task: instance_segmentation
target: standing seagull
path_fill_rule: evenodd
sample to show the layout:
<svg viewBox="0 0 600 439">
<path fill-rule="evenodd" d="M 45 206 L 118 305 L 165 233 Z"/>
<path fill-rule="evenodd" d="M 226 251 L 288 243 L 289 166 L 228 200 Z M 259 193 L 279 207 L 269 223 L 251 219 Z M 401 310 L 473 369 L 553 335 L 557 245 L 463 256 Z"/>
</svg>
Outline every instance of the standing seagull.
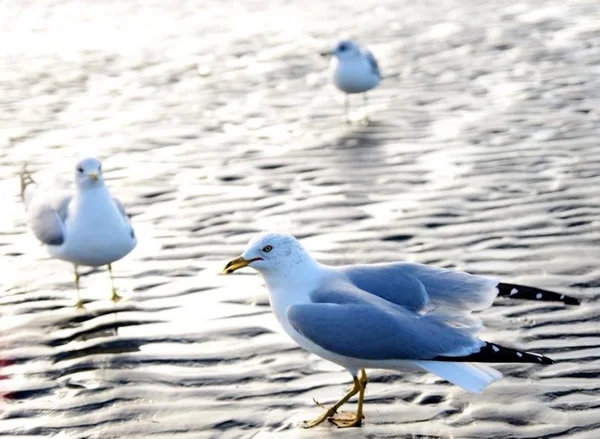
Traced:
<svg viewBox="0 0 600 439">
<path fill-rule="evenodd" d="M 78 265 L 95 267 L 107 265 L 112 287 L 112 300 L 116 302 L 120 299 L 114 286 L 111 264 L 129 254 L 138 242 L 123 206 L 117 199 L 112 198 L 104 183 L 100 161 L 95 158 L 87 158 L 80 161 L 76 167 L 75 177 L 76 189 L 74 193 L 70 190 L 54 188 L 46 190 L 35 183 L 28 171 L 24 168 L 21 174 L 21 196 L 27 210 L 30 227 L 38 240 L 44 244 L 52 257 L 74 263 L 75 283 L 77 294 L 77 307 L 81 308 L 83 304 L 79 294 L 79 282 Z"/>
<path fill-rule="evenodd" d="M 483 328 L 480 320 L 470 312 L 488 308 L 499 293 L 509 288 L 514 297 L 528 297 L 574 303 L 578 300 L 557 293 L 511 284 L 504 284 L 495 279 L 413 263 L 396 263 L 331 267 L 318 263 L 292 235 L 267 232 L 253 238 L 242 255 L 228 263 L 224 269 L 225 275 L 248 265 L 260 272 L 266 281 L 274 314 L 286 333 L 303 348 L 348 370 L 353 378 L 354 386 L 346 395 L 317 418 L 303 424 L 307 429 L 328 420 L 339 427 L 352 427 L 361 425 L 365 389 L 367 382 L 366 368 L 397 370 L 416 367 L 435 374 L 471 392 L 481 392 L 486 386 L 503 376 L 500 372 L 482 363 L 525 363 L 552 364 L 553 360 L 539 354 L 521 351 L 486 342 L 477 337 L 476 333 Z M 355 415 L 336 415 L 337 409 L 358 393 L 358 407 Z M 524 295 L 519 296 L 519 288 L 524 288 Z"/>
<path fill-rule="evenodd" d="M 347 123 L 350 123 L 348 111 L 349 107 L 349 94 L 363 93 L 365 112 L 368 102 L 366 92 L 376 87 L 379 83 L 381 79 L 381 73 L 377 62 L 372 53 L 368 50 L 360 47 L 357 43 L 352 40 L 342 40 L 337 44 L 333 50 L 323 53 L 322 56 L 331 56 L 331 63 L 330 67 L 333 73 L 333 82 L 338 89 L 345 93 L 345 111 Z M 368 122 L 368 115 L 366 119 Z"/>
</svg>

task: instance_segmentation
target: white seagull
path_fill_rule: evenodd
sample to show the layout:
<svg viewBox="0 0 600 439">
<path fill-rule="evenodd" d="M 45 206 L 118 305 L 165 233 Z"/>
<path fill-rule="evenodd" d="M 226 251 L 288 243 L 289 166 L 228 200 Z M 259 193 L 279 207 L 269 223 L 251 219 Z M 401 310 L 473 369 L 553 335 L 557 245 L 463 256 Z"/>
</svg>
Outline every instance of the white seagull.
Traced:
<svg viewBox="0 0 600 439">
<path fill-rule="evenodd" d="M 368 50 L 359 46 L 359 44 L 352 40 L 342 40 L 330 51 L 321 54 L 324 56 L 331 56 L 330 68 L 333 75 L 333 82 L 338 89 L 345 93 L 345 105 L 346 121 L 350 123 L 348 112 L 349 102 L 349 94 L 363 93 L 365 112 L 368 102 L 366 92 L 376 87 L 379 83 L 381 79 L 381 73 L 377 62 L 373 54 Z"/>
<path fill-rule="evenodd" d="M 228 263 L 224 269 L 225 275 L 248 265 L 261 273 L 268 288 L 272 310 L 286 333 L 301 347 L 348 370 L 353 378 L 354 386 L 346 395 L 317 418 L 302 425 L 308 429 L 328 420 L 340 427 L 357 427 L 362 423 L 364 395 L 367 379 L 365 368 L 395 370 L 419 368 L 432 373 L 471 392 L 481 392 L 486 386 L 503 376 L 500 372 L 482 363 L 525 363 L 552 364 L 553 360 L 542 355 L 508 348 L 481 340 L 475 334 L 483 328 L 480 320 L 470 313 L 490 307 L 497 295 L 577 303 L 576 299 L 545 290 L 500 282 L 496 279 L 407 262 L 333 267 L 318 263 L 292 235 L 266 232 L 251 239 L 242 255 Z M 359 395 L 356 415 L 336 414 L 337 410 L 355 394 Z"/>
<path fill-rule="evenodd" d="M 107 265 L 112 287 L 112 300 L 117 302 L 120 298 L 114 286 L 111 264 L 129 254 L 136 245 L 137 241 L 128 217 L 121 202 L 111 196 L 104 183 L 100 161 L 95 158 L 86 158 L 77 163 L 75 174 L 75 191 L 59 188 L 49 188 L 39 187 L 25 168 L 21 174 L 21 196 L 26 208 L 30 227 L 38 240 L 45 245 L 50 255 L 55 258 L 70 262 L 74 265 L 75 285 L 77 292 L 77 308 L 83 307 L 79 292 L 79 276 L 77 267 L 81 265 L 95 267 Z"/>
</svg>

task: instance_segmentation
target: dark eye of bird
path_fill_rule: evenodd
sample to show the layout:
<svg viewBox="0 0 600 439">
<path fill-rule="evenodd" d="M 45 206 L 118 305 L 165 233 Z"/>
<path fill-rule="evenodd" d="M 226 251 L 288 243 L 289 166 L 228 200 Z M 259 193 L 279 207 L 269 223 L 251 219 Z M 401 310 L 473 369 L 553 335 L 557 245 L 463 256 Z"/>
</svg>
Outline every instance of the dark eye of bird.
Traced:
<svg viewBox="0 0 600 439">
<path fill-rule="evenodd" d="M 262 250 L 266 253 L 270 252 L 273 248 L 271 245 L 269 245 L 265 246 Z"/>
<path fill-rule="evenodd" d="M 347 45 L 344 43 L 343 43 L 339 45 L 339 51 L 340 51 L 344 52 L 343 51 L 347 50 Z"/>
<path fill-rule="evenodd" d="M 78 167 L 77 170 L 79 173 L 83 173 L 84 172 L 82 167 Z"/>
</svg>

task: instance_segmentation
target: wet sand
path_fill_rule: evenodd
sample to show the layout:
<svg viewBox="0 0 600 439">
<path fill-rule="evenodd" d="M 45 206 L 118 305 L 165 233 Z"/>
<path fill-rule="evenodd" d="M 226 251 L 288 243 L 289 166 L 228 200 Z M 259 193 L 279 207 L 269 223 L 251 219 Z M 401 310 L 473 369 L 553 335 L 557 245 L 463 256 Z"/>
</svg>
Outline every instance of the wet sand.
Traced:
<svg viewBox="0 0 600 439">
<path fill-rule="evenodd" d="M 0 306 L 0 435 L 26 437 L 123 438 L 374 437 L 596 438 L 600 433 L 599 383 L 600 187 L 600 22 L 595 1 L 458 2 L 283 2 L 268 2 L 126 2 L 4 2 L 0 19 L 0 167 L 2 272 Z M 299 422 L 320 414 L 312 399 L 325 403 L 339 399 L 351 381 L 348 373 L 297 348 L 276 326 L 261 279 L 249 270 L 225 277 L 219 274 L 226 260 L 239 254 L 254 232 L 274 228 L 292 230 L 322 262 L 334 264 L 408 260 L 499 276 L 506 281 L 533 285 L 581 297 L 581 307 L 503 300 L 482 314 L 489 340 L 540 352 L 558 361 L 549 367 L 519 364 L 497 366 L 507 376 L 475 396 L 427 374 L 371 372 L 363 428 L 343 431 L 327 424 L 309 432 L 297 428 Z M 125 300 L 112 305 L 107 272 L 99 269 L 81 278 L 86 312 L 76 312 L 70 264 L 49 259 L 28 230 L 18 195 L 18 173 L 24 161 L 41 181 L 56 168 L 70 178 L 75 159 L 91 152 L 101 157 L 109 187 L 127 205 L 139 239 L 137 249 L 114 266 L 117 285 Z M 316 55 L 349 29 L 377 54 L 386 79 L 370 96 L 371 126 L 344 124 L 342 96 L 328 84 L 326 61 Z M 355 99 L 353 117 L 360 117 L 360 98 Z"/>
</svg>

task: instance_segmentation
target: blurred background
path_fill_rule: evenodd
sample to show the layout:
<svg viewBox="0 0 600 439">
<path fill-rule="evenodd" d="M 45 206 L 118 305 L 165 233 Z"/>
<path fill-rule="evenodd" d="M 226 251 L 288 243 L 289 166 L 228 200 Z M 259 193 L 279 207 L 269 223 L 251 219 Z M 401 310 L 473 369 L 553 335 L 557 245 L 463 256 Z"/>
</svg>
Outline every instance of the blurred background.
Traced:
<svg viewBox="0 0 600 439">
<path fill-rule="evenodd" d="M 17 1 L 0 0 L 0 180 L 2 211 L 0 218 L 0 436 L 115 438 L 150 436 L 167 438 L 318 437 L 537 437 L 596 438 L 600 434 L 598 388 L 600 367 L 599 304 L 600 62 L 600 20 L 596 0 L 456 1 L 180 1 Z M 466 270 L 567 293 L 583 299 L 580 307 L 501 300 L 483 314 L 487 339 L 544 353 L 558 361 L 553 366 L 500 365 L 506 379 L 473 396 L 428 374 L 374 372 L 367 391 L 366 426 L 348 432 L 325 426 L 306 432 L 296 426 L 320 413 L 312 398 L 324 403 L 338 399 L 351 381 L 348 373 L 298 348 L 276 327 L 261 278 L 249 270 L 225 278 L 219 274 L 226 260 L 238 255 L 254 232 L 273 229 L 289 230 L 324 262 L 334 264 L 407 260 Z M 113 306 L 105 270 L 87 272 L 81 282 L 86 312 L 75 311 L 71 265 L 50 259 L 28 229 L 19 196 L 18 172 L 24 162 L 41 182 L 58 172 L 71 180 L 76 159 L 92 154 L 100 157 L 109 189 L 125 203 L 140 243 L 130 255 L 113 266 L 122 301 Z M 370 125 L 344 123 L 343 95 L 332 87 L 322 52 L 347 35 L 368 46 L 378 59 L 385 79 L 370 95 Z M 352 98 L 353 115 L 361 111 L 361 97 Z"/>
</svg>

